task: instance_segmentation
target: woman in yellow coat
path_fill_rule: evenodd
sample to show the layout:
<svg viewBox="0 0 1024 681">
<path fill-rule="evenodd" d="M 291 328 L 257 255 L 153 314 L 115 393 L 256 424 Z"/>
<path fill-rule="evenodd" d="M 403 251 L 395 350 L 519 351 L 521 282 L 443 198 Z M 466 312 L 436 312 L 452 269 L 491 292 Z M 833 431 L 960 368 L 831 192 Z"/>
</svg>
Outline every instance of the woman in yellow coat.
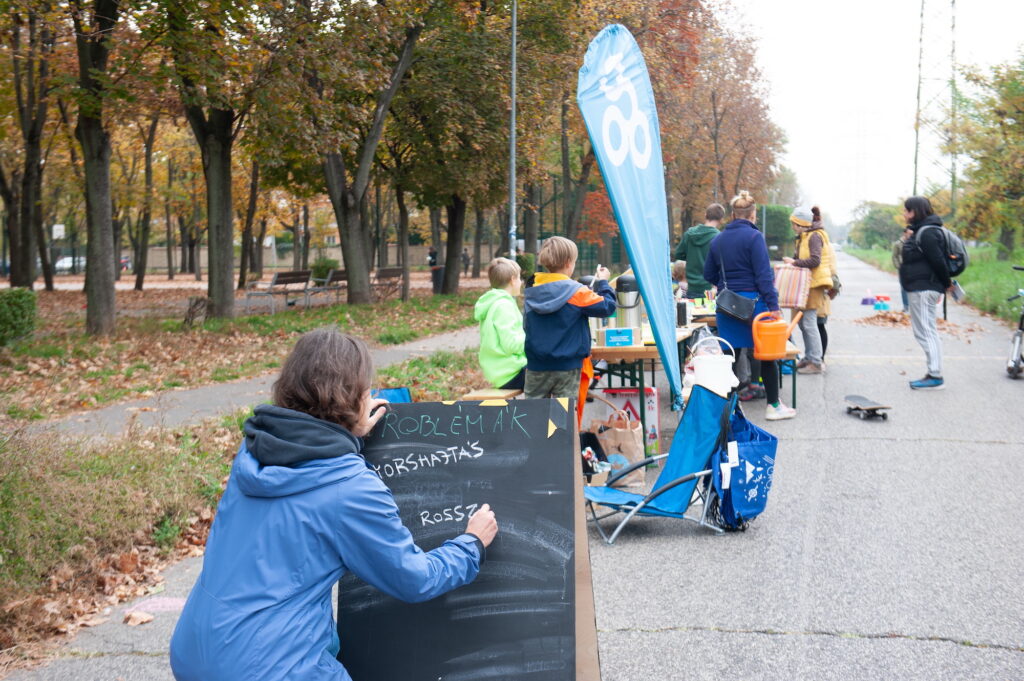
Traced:
<svg viewBox="0 0 1024 681">
<path fill-rule="evenodd" d="M 823 302 L 833 285 L 834 257 L 829 238 L 820 220 L 815 221 L 812 209 L 798 206 L 790 217 L 791 225 L 797 235 L 796 253 L 794 258 L 783 258 L 784 262 L 811 270 L 810 291 L 799 324 L 804 340 L 804 357 L 798 365 L 798 373 L 823 373 L 823 354 L 822 341 L 817 323 L 818 310 L 823 306 Z"/>
</svg>

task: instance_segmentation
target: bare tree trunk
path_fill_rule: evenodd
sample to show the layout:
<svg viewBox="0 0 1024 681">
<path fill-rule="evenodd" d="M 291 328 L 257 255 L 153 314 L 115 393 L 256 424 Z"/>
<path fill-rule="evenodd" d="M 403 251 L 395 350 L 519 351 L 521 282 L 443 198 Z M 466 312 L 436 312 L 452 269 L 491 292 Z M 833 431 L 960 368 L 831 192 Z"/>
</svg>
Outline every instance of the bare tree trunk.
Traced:
<svg viewBox="0 0 1024 681">
<path fill-rule="evenodd" d="M 396 185 L 395 190 L 396 201 L 398 208 L 398 241 L 399 255 L 403 269 L 401 299 L 408 302 L 410 296 L 410 274 L 409 251 L 409 212 L 404 200 L 404 190 Z"/>
<path fill-rule="evenodd" d="M 342 155 L 338 152 L 326 154 L 324 164 L 326 185 L 336 217 L 345 265 L 348 276 L 348 299 L 350 303 L 361 303 L 370 302 L 372 295 L 369 283 L 370 264 L 367 260 L 366 250 L 368 234 L 360 212 L 369 182 L 369 176 L 383 131 L 384 120 L 393 99 L 412 61 L 414 47 L 423 29 L 421 24 L 407 29 L 403 43 L 386 87 L 379 93 L 375 107 L 372 122 L 359 150 L 357 165 L 351 184 L 347 181 L 347 170 Z"/>
<path fill-rule="evenodd" d="M 441 212 L 440 208 L 433 207 L 429 209 L 429 215 L 431 227 L 431 245 L 437 250 L 438 256 L 437 266 L 444 266 L 446 261 L 446 250 L 444 246 L 444 237 L 442 233 Z"/>
<path fill-rule="evenodd" d="M 1001 261 L 1009 260 L 1014 250 L 1015 242 L 1015 229 L 1013 225 L 1004 225 L 1000 230 L 998 239 L 1000 247 L 997 250 L 997 259 Z"/>
<path fill-rule="evenodd" d="M 159 120 L 159 114 L 154 114 L 150 120 L 150 125 L 144 143 L 144 195 L 142 216 L 138 231 L 139 237 L 134 266 L 136 273 L 135 290 L 142 291 L 147 267 L 152 212 L 153 184 L 153 157 L 155 138 Z"/>
<path fill-rule="evenodd" d="M 88 243 L 85 287 L 87 299 L 86 330 L 91 335 L 108 335 L 114 333 L 116 320 L 115 316 L 114 265 L 111 256 L 114 250 L 112 227 L 110 167 L 111 149 L 110 137 L 103 124 L 103 107 L 110 38 L 117 22 L 120 5 L 116 0 L 93 0 L 90 16 L 84 17 L 79 1 L 71 3 L 79 71 L 79 87 L 87 97 L 81 99 L 75 133 L 82 147 L 85 172 Z"/>
<path fill-rule="evenodd" d="M 261 218 L 260 223 L 260 229 L 258 238 L 254 244 L 254 271 L 260 279 L 263 275 L 264 265 L 263 245 L 266 238 L 267 226 L 267 218 Z"/>
<path fill-rule="evenodd" d="M 485 213 L 481 208 L 475 208 L 475 225 L 473 243 L 473 255 L 472 274 L 473 278 L 479 278 L 481 275 L 481 256 L 482 238 L 485 227 Z"/>
<path fill-rule="evenodd" d="M 249 194 L 243 226 L 238 285 L 238 290 L 243 290 L 246 286 L 251 257 L 253 253 L 252 243 L 253 239 L 253 228 L 259 185 L 259 168 L 257 160 L 253 160 L 251 166 Z"/>
<path fill-rule="evenodd" d="M 536 254 L 538 249 L 537 243 L 538 237 L 538 228 L 539 222 L 538 217 L 539 194 L 537 185 L 533 182 L 526 182 L 524 188 L 525 199 L 524 214 L 524 230 L 523 234 L 524 242 L 524 252 L 529 253 Z"/>
<path fill-rule="evenodd" d="M 87 116 L 80 112 L 75 134 L 82 145 L 86 184 L 86 204 L 88 232 L 85 285 L 87 301 L 86 327 L 89 334 L 96 335 L 109 335 L 115 331 L 115 270 L 111 255 L 114 251 L 111 207 L 110 160 L 111 152 L 110 139 L 100 119 Z"/>
<path fill-rule="evenodd" d="M 580 220 L 588 187 L 589 176 L 594 165 L 595 159 L 593 149 L 588 144 L 588 149 L 582 160 L 580 177 L 573 193 L 572 209 L 564 221 L 566 237 L 575 242 L 577 238 Z"/>
<path fill-rule="evenodd" d="M 170 203 L 170 191 L 173 185 L 174 169 L 173 160 L 168 156 L 167 165 L 167 194 L 164 200 L 164 211 L 166 238 L 166 246 L 167 270 L 168 280 L 173 280 L 175 268 L 174 261 L 174 232 L 172 221 Z"/>
<path fill-rule="evenodd" d="M 309 249 L 311 236 L 309 226 L 309 208 L 308 203 L 304 203 L 302 209 L 302 224 L 301 257 L 301 265 L 300 269 L 304 270 L 309 269 Z"/>
<path fill-rule="evenodd" d="M 459 263 L 460 251 L 464 233 L 466 208 L 466 201 L 457 195 L 452 195 L 449 203 L 446 207 L 448 221 L 447 236 L 447 262 L 451 262 L 453 266 L 445 268 L 441 294 L 454 294 L 458 292 L 460 270 Z"/>
<path fill-rule="evenodd" d="M 230 318 L 234 315 L 233 245 L 232 163 L 234 111 L 222 109 L 211 109 L 208 116 L 195 107 L 186 107 L 187 116 L 201 149 L 207 190 L 208 296 L 210 300 L 209 313 L 211 317 Z"/>
</svg>

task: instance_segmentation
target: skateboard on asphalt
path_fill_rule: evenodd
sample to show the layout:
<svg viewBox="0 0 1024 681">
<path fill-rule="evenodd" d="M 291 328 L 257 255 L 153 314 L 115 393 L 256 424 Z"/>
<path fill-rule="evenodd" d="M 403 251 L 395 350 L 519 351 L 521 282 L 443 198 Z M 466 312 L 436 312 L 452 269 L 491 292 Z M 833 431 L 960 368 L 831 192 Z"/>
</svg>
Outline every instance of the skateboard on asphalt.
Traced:
<svg viewBox="0 0 1024 681">
<path fill-rule="evenodd" d="M 861 419 L 874 418 L 880 418 L 887 421 L 888 414 L 881 410 L 891 409 L 891 406 L 881 404 L 860 395 L 848 395 L 844 398 L 847 403 L 846 410 L 848 414 L 857 414 Z"/>
</svg>

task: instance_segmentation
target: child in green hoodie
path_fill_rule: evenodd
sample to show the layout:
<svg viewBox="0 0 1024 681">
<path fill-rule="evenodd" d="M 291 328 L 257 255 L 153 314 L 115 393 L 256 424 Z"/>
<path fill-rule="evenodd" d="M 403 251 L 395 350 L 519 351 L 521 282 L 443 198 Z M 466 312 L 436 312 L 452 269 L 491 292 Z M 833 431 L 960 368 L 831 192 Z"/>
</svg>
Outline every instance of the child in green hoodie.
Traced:
<svg viewBox="0 0 1024 681">
<path fill-rule="evenodd" d="M 525 334 L 522 314 L 516 301 L 522 285 L 520 266 L 508 258 L 494 258 L 487 267 L 487 274 L 492 288 L 476 302 L 474 318 L 480 323 L 480 336 L 479 359 L 484 376 L 494 387 L 506 389 L 523 389 L 525 382 L 525 367 L 527 362 L 524 350 Z"/>
</svg>

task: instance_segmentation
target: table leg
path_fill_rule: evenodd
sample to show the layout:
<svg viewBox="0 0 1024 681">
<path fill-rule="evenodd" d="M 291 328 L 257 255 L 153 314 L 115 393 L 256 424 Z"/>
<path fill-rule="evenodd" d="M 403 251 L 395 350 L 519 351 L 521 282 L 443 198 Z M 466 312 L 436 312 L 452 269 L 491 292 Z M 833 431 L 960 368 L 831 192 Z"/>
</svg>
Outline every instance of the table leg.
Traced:
<svg viewBox="0 0 1024 681">
<path fill-rule="evenodd" d="M 642 441 L 644 448 L 644 456 L 648 456 L 646 449 L 646 439 L 647 435 L 646 420 L 646 394 L 645 389 L 643 360 L 639 360 L 634 366 L 639 369 L 638 373 L 639 377 L 638 384 L 639 385 L 638 396 L 639 405 L 638 408 L 640 417 L 642 432 Z"/>
</svg>

